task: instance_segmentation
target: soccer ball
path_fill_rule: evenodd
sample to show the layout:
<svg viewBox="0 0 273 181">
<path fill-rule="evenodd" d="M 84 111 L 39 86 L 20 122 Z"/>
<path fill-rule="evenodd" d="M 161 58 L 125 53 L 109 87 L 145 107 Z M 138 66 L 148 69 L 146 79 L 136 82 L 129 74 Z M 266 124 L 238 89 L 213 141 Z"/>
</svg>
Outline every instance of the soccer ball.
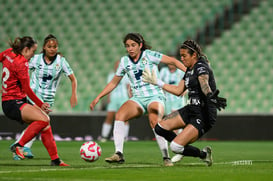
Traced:
<svg viewBox="0 0 273 181">
<path fill-rule="evenodd" d="M 100 144 L 99 146 L 96 142 L 92 141 L 88 141 L 88 142 L 83 143 L 80 149 L 80 155 L 82 159 L 88 162 L 93 162 L 97 160 L 98 160 L 101 155 L 101 149 Z"/>
</svg>

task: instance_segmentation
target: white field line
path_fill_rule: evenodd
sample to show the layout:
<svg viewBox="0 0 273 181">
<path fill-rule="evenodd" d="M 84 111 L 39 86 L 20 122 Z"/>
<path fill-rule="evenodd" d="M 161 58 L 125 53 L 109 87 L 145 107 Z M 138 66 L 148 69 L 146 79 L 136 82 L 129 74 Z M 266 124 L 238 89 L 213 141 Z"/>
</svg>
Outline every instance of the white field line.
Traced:
<svg viewBox="0 0 273 181">
<path fill-rule="evenodd" d="M 108 169 L 110 168 L 107 166 L 102 166 L 98 167 L 97 165 L 97 167 L 77 168 L 60 167 L 58 168 L 45 168 L 39 169 L 25 170 L 14 170 L 0 171 L 0 174 L 20 173 L 42 172 L 46 172 L 63 171 L 82 170 L 87 170 L 102 169 L 106 168 Z M 237 161 L 223 162 L 214 162 L 213 165 L 227 165 L 236 166 L 243 165 L 241 166 L 251 165 L 254 163 L 260 162 L 263 163 L 269 162 L 273 162 L 273 160 L 235 160 Z M 122 168 L 156 168 L 163 167 L 162 165 L 134 164 L 125 164 L 121 165 L 114 165 L 109 167 L 111 168 L 115 169 Z M 202 162 L 194 163 L 188 163 L 182 164 L 186 166 L 189 165 L 204 165 L 204 163 Z"/>
</svg>

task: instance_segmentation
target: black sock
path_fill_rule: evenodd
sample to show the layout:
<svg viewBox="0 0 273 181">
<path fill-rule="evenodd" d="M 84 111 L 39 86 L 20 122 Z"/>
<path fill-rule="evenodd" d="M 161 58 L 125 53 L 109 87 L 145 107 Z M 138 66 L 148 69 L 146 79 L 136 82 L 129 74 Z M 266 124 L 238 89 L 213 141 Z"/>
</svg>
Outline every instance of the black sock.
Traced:
<svg viewBox="0 0 273 181">
<path fill-rule="evenodd" d="M 154 129 L 157 134 L 163 137 L 168 141 L 170 142 L 177 136 L 173 131 L 169 131 L 163 128 L 157 124 L 155 127 L 155 129 Z"/>
<path fill-rule="evenodd" d="M 18 143 L 17 143 L 13 146 L 18 147 L 16 146 L 23 147 L 23 146 Z"/>
<path fill-rule="evenodd" d="M 59 165 L 61 162 L 59 158 L 56 159 L 51 161 L 53 162 L 57 165 Z"/>
<path fill-rule="evenodd" d="M 200 151 L 200 149 L 196 147 L 190 145 L 186 145 L 184 148 L 183 155 L 185 156 L 198 157 L 202 159 L 206 157 L 206 153 L 202 151 Z"/>
</svg>

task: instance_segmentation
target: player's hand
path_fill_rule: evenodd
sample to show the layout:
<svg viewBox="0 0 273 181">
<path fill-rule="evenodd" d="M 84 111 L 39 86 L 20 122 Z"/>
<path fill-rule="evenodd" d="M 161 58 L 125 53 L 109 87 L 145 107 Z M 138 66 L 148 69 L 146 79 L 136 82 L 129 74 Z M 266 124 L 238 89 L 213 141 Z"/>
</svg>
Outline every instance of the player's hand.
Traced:
<svg viewBox="0 0 273 181">
<path fill-rule="evenodd" d="M 94 110 L 95 105 L 98 103 L 100 99 L 99 98 L 95 98 L 90 104 L 90 109 L 93 110 Z"/>
<path fill-rule="evenodd" d="M 50 114 L 48 113 L 52 112 L 52 110 L 48 108 L 50 108 L 50 105 L 47 103 L 43 103 L 41 107 L 41 108 L 46 114 Z"/>
<path fill-rule="evenodd" d="M 219 111 L 221 111 L 221 109 L 225 109 L 225 108 L 227 105 L 226 101 L 227 102 L 226 98 L 220 97 L 218 97 L 218 95 L 220 91 L 217 88 L 214 92 L 210 93 L 207 94 L 207 99 L 209 102 L 214 104 Z"/>
<path fill-rule="evenodd" d="M 143 73 L 142 74 L 142 78 L 143 82 L 147 82 L 152 84 L 155 85 L 156 85 L 162 88 L 163 87 L 165 83 L 160 79 L 157 79 L 157 78 L 155 70 L 152 71 L 152 74 L 149 69 L 144 69 Z"/>
<path fill-rule="evenodd" d="M 152 83 L 150 84 L 157 85 L 157 79 L 155 71 L 153 69 L 152 74 L 149 69 L 145 68 L 142 74 L 142 80 L 145 82 Z"/>
<path fill-rule="evenodd" d="M 71 108 L 74 108 L 78 103 L 77 96 L 71 96 L 70 101 Z"/>
</svg>

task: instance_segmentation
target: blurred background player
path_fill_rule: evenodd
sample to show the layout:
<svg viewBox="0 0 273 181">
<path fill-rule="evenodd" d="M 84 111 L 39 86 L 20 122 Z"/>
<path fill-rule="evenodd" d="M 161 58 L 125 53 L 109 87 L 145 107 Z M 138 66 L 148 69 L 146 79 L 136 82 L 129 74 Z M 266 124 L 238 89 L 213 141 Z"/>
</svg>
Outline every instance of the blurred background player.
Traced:
<svg viewBox="0 0 273 181">
<path fill-rule="evenodd" d="M 21 38 L 17 37 L 14 42 L 10 41 L 10 48 L 0 53 L 0 62 L 3 64 L 2 69 L 2 108 L 5 115 L 11 119 L 23 123 L 29 124 L 23 135 L 19 141 L 11 147 L 11 151 L 17 155 L 20 159 L 24 159 L 25 157 L 23 153 L 23 146 L 41 132 L 41 139 L 48 152 L 51 159 L 51 166 L 70 166 L 59 159 L 57 151 L 57 147 L 53 136 L 49 117 L 46 113 L 51 112 L 49 104 L 41 101 L 32 90 L 30 86 L 29 69 L 28 62 L 33 57 L 37 47 L 37 42 L 32 37 L 26 36 Z M 33 106 L 27 99 L 27 96 L 37 105 Z"/>
<path fill-rule="evenodd" d="M 101 135 L 98 139 L 102 142 L 105 142 L 109 139 L 110 133 L 112 129 L 112 125 L 115 118 L 116 113 L 123 103 L 125 103 L 131 96 L 131 91 L 128 78 L 125 76 L 111 93 L 107 95 L 107 115 L 104 122 L 102 126 Z M 108 83 L 112 80 L 119 65 L 119 61 L 116 61 L 114 67 L 114 72 L 110 72 L 107 79 L 107 83 Z M 129 122 L 126 122 L 125 129 L 126 129 L 125 134 L 125 139 L 128 139 L 129 131 Z"/>
<path fill-rule="evenodd" d="M 142 73 L 146 67 L 147 68 L 155 71 L 159 76 L 158 65 L 160 62 L 166 64 L 173 64 L 182 70 L 185 70 L 184 64 L 174 58 L 162 54 L 162 53 L 150 50 L 151 48 L 144 39 L 142 35 L 138 33 L 129 33 L 123 38 L 123 43 L 127 51 L 128 55 L 122 57 L 118 68 L 114 77 L 90 104 L 90 109 L 93 110 L 95 105 L 98 103 L 100 99 L 111 92 L 119 83 L 126 74 L 129 79 L 133 97 L 132 97 L 122 105 L 116 114 L 115 119 L 113 133 L 115 149 L 115 153 L 111 157 L 105 158 L 105 161 L 111 163 L 124 163 L 125 161 L 123 155 L 124 137 L 126 129 L 125 128 L 125 122 L 134 118 L 136 118 L 146 113 L 148 114 L 149 121 L 162 154 L 164 166 L 174 166 L 169 157 L 167 141 L 162 137 L 158 135 L 154 132 L 154 128 L 160 119 L 161 120 L 164 114 L 165 100 L 165 96 L 162 89 L 160 87 L 149 84 L 142 81 Z"/>
<path fill-rule="evenodd" d="M 46 37 L 45 37 L 41 53 L 36 55 L 30 60 L 29 65 L 29 69 L 32 71 L 31 76 L 30 85 L 35 94 L 42 100 L 50 105 L 51 109 L 54 104 L 56 91 L 60 82 L 62 73 L 64 73 L 70 79 L 72 92 L 70 99 L 70 103 L 71 107 L 75 107 L 77 104 L 77 80 L 71 68 L 66 59 L 62 56 L 60 52 L 58 52 L 59 48 L 59 44 L 57 39 L 54 35 L 50 34 Z M 25 144 L 23 148 L 25 157 L 30 158 L 34 158 L 30 148 L 36 138 L 35 136 L 32 140 Z M 15 154 L 13 154 L 13 160 L 20 160 L 20 158 Z M 13 145 L 19 141 L 25 132 L 23 131 L 20 136 Z"/>
<path fill-rule="evenodd" d="M 165 66 L 160 69 L 160 79 L 164 82 L 173 85 L 178 85 L 181 80 L 182 80 L 185 73 L 179 69 L 177 69 L 174 65 L 170 64 L 166 66 Z M 181 108 L 185 105 L 185 97 L 186 91 L 182 93 L 182 95 L 177 96 L 168 92 L 164 91 L 165 93 L 166 98 L 165 111 L 165 115 L 167 115 L 174 111 L 175 111 Z M 181 160 L 183 156 L 180 154 L 176 154 L 176 155 L 172 157 L 171 161 L 174 163 L 179 161 Z M 174 131 L 178 134 L 182 131 L 182 130 L 182 128 L 179 129 Z"/>
</svg>

